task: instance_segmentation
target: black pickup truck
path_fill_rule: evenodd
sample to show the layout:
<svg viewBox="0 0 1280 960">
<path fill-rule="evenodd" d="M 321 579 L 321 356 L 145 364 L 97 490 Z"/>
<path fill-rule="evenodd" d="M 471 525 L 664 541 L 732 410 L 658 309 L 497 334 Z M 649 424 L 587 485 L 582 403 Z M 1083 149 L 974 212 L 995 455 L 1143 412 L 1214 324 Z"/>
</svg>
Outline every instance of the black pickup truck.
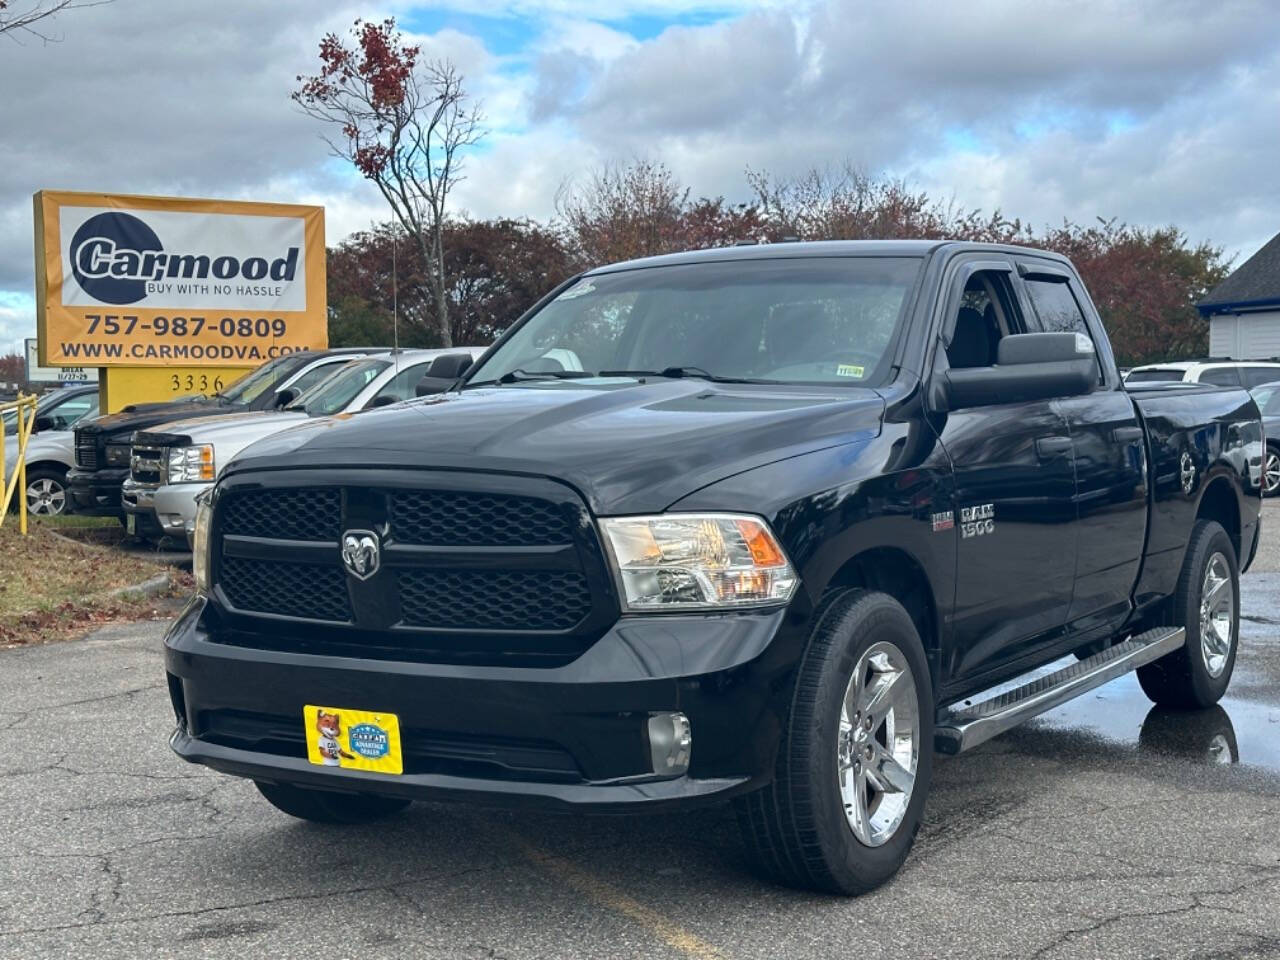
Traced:
<svg viewBox="0 0 1280 960">
<path fill-rule="evenodd" d="M 318 420 L 252 445 L 230 464 L 198 512 L 195 563 L 198 593 L 165 638 L 168 679 L 177 725 L 170 744 L 182 758 L 252 780 L 275 807 L 308 820 L 351 823 L 391 814 L 415 799 L 521 804 L 571 811 L 649 811 L 733 799 L 750 853 L 767 876 L 801 887 L 855 894 L 885 881 L 905 861 L 920 823 L 936 752 L 956 753 L 1131 669 L 1154 701 L 1186 708 L 1215 703 L 1230 681 L 1238 643 L 1239 575 L 1258 547 L 1262 432 L 1255 403 L 1242 389 L 1156 384 L 1126 391 L 1096 311 L 1070 262 L 1037 249 L 923 241 L 785 244 L 712 250 L 607 266 L 573 279 L 534 307 L 449 391 L 349 420 Z"/>
<path fill-rule="evenodd" d="M 77 513 L 125 518 L 121 489 L 130 472 L 131 439 L 134 432 L 175 420 L 245 411 L 274 409 L 296 398 L 300 392 L 337 370 L 339 365 L 370 352 L 365 348 L 346 348 L 320 351 L 298 351 L 273 358 L 214 395 L 194 394 L 188 398 L 174 401 L 131 405 L 78 426 L 74 434 L 75 466 L 67 475 L 71 503 Z M 162 536 L 164 531 L 159 528 L 137 531 L 145 535 Z"/>
</svg>

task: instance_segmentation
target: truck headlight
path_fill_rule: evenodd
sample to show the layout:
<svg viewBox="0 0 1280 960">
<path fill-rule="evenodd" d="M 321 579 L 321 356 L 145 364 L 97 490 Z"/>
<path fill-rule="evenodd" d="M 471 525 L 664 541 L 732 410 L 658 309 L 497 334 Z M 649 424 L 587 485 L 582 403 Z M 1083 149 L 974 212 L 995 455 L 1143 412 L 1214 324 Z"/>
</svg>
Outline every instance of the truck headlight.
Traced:
<svg viewBox="0 0 1280 960">
<path fill-rule="evenodd" d="M 600 520 L 620 583 L 624 606 L 629 611 L 695 610 L 786 604 L 799 584 L 794 569 L 766 523 L 756 516 L 732 514 L 668 514 L 650 516 L 607 518 Z"/>
<path fill-rule="evenodd" d="M 122 443 L 112 442 L 107 443 L 105 447 L 105 464 L 111 466 L 126 466 L 130 465 L 131 445 L 127 441 Z"/>
<path fill-rule="evenodd" d="M 198 444 L 173 448 L 169 451 L 167 465 L 168 469 L 167 478 L 169 483 L 206 482 L 217 479 L 213 444 Z"/>
<path fill-rule="evenodd" d="M 209 588 L 209 556 L 212 488 L 200 493 L 196 499 L 196 510 L 192 543 L 192 567 L 197 593 L 206 594 Z"/>
</svg>

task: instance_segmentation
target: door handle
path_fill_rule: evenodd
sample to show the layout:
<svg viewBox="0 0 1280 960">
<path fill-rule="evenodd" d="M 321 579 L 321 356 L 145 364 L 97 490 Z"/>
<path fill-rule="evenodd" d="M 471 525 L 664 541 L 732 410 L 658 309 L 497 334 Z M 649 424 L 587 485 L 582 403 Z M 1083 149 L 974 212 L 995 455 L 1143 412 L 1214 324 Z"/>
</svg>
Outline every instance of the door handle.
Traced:
<svg viewBox="0 0 1280 960">
<path fill-rule="evenodd" d="M 1116 442 L 1121 443 L 1128 443 L 1138 441 L 1143 439 L 1143 432 L 1141 428 L 1137 426 L 1124 426 L 1113 429 L 1113 437 Z"/>
<path fill-rule="evenodd" d="M 1072 440 L 1068 437 L 1040 437 L 1035 442 L 1036 451 L 1040 459 L 1049 460 L 1069 452 L 1072 448 Z"/>
</svg>

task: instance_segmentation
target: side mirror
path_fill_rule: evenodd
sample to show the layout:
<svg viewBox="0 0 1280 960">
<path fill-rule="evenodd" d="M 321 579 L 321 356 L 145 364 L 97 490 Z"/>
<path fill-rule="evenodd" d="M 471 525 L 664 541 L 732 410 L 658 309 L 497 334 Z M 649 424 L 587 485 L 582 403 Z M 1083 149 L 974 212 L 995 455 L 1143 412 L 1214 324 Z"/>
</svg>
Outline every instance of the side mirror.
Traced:
<svg viewBox="0 0 1280 960">
<path fill-rule="evenodd" d="M 369 404 L 370 409 L 391 405 L 395 403 L 400 402 L 400 398 L 389 394 L 375 397 Z"/>
<path fill-rule="evenodd" d="M 424 396 L 444 393 L 455 385 L 458 379 L 463 376 L 472 365 L 472 356 L 465 354 L 445 354 L 434 359 L 423 378 L 418 383 L 415 389 L 416 396 Z"/>
<path fill-rule="evenodd" d="M 276 393 L 274 404 L 275 409 L 283 409 L 291 404 L 299 398 L 300 392 L 295 388 L 290 387 L 281 390 Z"/>
<path fill-rule="evenodd" d="M 992 366 L 952 369 L 943 374 L 943 393 L 948 410 L 1083 395 L 1091 391 L 1098 384 L 1098 364 L 1092 341 L 1080 333 L 1030 333 L 1003 337 L 998 343 L 997 364 Z"/>
<path fill-rule="evenodd" d="M 56 429 L 56 425 L 54 419 L 48 416 L 38 416 L 35 420 L 33 426 L 33 432 L 51 431 Z"/>
</svg>

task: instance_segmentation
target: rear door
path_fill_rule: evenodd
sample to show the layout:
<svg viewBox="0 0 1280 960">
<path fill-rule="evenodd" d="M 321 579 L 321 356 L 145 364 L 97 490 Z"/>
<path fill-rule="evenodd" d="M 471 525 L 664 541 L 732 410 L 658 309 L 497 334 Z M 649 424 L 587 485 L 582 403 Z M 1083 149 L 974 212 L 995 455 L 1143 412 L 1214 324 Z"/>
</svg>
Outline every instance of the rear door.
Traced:
<svg viewBox="0 0 1280 960">
<path fill-rule="evenodd" d="M 980 676 L 1064 636 L 1075 569 L 1076 547 L 1073 450 L 1067 423 L 1052 400 L 1042 400 L 951 410 L 932 419 L 953 467 L 955 487 L 952 512 L 933 516 L 934 533 L 955 537 L 957 553 L 955 596 L 947 676 L 951 681 Z M 1000 336 L 1027 331 L 1008 260 L 984 254 L 979 261 L 962 262 L 951 286 L 942 337 L 947 349 L 938 351 L 933 372 L 994 365 Z"/>
<path fill-rule="evenodd" d="M 1029 305 L 1028 322 L 1035 331 L 1081 333 L 1094 343 L 1098 382 L 1088 395 L 1054 400 L 1054 408 L 1066 421 L 1073 445 L 1076 483 L 1075 504 L 1077 541 L 1075 585 L 1068 618 L 1071 631 L 1080 633 L 1082 642 L 1113 631 L 1130 612 L 1130 595 L 1137 578 L 1143 552 L 1147 521 L 1146 452 L 1145 439 L 1132 398 L 1123 388 L 1098 317 L 1075 275 L 1059 264 L 1027 258 L 1018 261 L 1019 284 Z"/>
</svg>

